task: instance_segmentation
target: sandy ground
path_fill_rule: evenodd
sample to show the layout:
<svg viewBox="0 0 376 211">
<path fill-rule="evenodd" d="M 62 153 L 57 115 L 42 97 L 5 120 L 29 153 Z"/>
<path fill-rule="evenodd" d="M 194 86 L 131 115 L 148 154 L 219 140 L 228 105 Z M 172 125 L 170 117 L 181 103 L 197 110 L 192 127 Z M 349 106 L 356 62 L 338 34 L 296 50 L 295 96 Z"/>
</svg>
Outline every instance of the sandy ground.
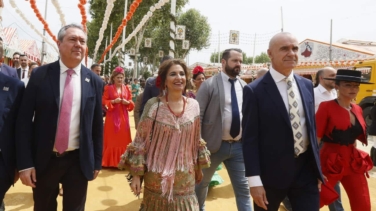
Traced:
<svg viewBox="0 0 376 211">
<path fill-rule="evenodd" d="M 132 195 L 129 186 L 126 181 L 125 176 L 127 172 L 114 169 L 103 169 L 96 180 L 90 182 L 88 192 L 86 207 L 86 211 L 137 211 L 142 198 L 139 199 Z M 224 180 L 224 183 L 220 185 L 210 189 L 208 195 L 206 203 L 206 211 L 235 211 L 237 210 L 234 196 L 231 184 L 226 169 L 224 168 L 218 172 Z M 9 190 L 5 197 L 6 211 L 33 211 L 33 206 L 32 193 L 30 188 L 25 186 L 19 181 L 16 185 Z M 376 167 L 370 173 L 370 179 L 368 179 L 369 188 L 371 196 L 372 211 L 376 211 Z M 349 202 L 346 193 L 342 187 L 342 200 L 345 210 L 350 210 Z M 133 118 L 133 114 L 131 114 L 131 119 L 132 135 L 135 134 Z M 370 143 L 368 147 L 357 145 L 368 153 L 372 143 Z M 62 210 L 61 205 L 62 197 L 58 197 L 59 210 Z M 324 207 L 321 211 L 326 211 L 330 209 Z M 281 206 L 280 211 L 286 210 Z"/>
</svg>

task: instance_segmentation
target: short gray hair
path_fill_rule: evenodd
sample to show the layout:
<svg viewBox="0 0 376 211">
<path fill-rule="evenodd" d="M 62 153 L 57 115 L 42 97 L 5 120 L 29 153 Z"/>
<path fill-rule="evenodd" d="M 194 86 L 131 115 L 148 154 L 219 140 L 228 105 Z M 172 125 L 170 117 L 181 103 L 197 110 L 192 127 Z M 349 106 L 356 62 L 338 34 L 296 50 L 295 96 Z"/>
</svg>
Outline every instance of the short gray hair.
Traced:
<svg viewBox="0 0 376 211">
<path fill-rule="evenodd" d="M 57 40 L 58 38 L 58 41 L 62 42 L 67 30 L 67 29 L 72 28 L 76 28 L 82 30 L 85 34 L 87 40 L 87 34 L 84 30 L 83 26 L 79 24 L 71 23 L 73 24 L 69 24 L 64 26 L 59 30 Z"/>
</svg>

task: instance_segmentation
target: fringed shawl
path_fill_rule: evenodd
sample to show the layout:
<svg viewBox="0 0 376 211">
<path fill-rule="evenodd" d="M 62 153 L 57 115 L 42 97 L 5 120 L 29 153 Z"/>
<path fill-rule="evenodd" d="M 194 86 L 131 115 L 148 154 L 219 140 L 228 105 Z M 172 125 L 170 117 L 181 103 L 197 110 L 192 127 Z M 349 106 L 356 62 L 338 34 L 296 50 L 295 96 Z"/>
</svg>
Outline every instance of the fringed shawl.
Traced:
<svg viewBox="0 0 376 211">
<path fill-rule="evenodd" d="M 161 174 L 162 178 L 162 196 L 167 196 L 170 202 L 173 198 L 173 187 L 176 171 L 188 171 L 193 166 L 198 164 L 199 152 L 199 148 L 203 148 L 201 141 L 200 128 L 199 107 L 197 101 L 188 98 L 185 112 L 182 117 L 177 118 L 180 130 L 176 126 L 176 117 L 172 114 L 164 103 L 160 103 L 153 134 L 150 141 L 150 135 L 158 104 L 157 98 L 153 98 L 147 103 L 139 124 L 136 136 L 133 142 L 128 148 L 122 159 L 124 166 L 130 167 L 131 172 L 138 175 L 142 175 L 146 164 L 148 171 Z"/>
</svg>

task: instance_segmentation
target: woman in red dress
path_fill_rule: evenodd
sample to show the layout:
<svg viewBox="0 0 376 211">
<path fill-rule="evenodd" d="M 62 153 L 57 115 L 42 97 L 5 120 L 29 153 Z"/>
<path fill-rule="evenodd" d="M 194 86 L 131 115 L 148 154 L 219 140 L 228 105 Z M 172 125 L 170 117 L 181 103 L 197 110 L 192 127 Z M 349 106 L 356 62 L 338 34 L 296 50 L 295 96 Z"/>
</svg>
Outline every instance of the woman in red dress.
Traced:
<svg viewBox="0 0 376 211">
<path fill-rule="evenodd" d="M 129 118 L 129 112 L 133 110 L 134 106 L 134 102 L 132 101 L 132 97 L 131 92 L 128 86 L 124 85 L 124 70 L 120 67 L 116 67 L 112 74 L 110 78 L 110 84 L 105 86 L 103 95 L 102 100 L 103 105 L 107 108 L 107 112 L 104 127 L 104 140 L 103 153 L 102 166 L 107 167 L 117 167 L 120 160 L 120 157 L 126 149 L 127 145 L 132 142 L 131 137 Z"/>
<path fill-rule="evenodd" d="M 372 162 L 368 154 L 356 148 L 356 139 L 367 145 L 366 132 L 366 124 L 362 115 L 362 108 L 352 102 L 359 90 L 360 83 L 369 83 L 363 81 L 361 77 L 361 72 L 353 70 L 338 70 L 335 78 L 324 78 L 327 80 L 335 80 L 336 88 L 338 91 L 338 97 L 337 99 L 321 103 L 316 114 L 317 132 L 318 140 L 324 143 L 320 153 L 322 171 L 327 180 L 320 193 L 320 205 L 323 206 L 328 204 L 335 200 L 336 192 L 332 189 L 336 183 L 340 180 L 348 195 L 352 211 L 371 211 L 369 191 L 366 176 L 368 177 L 368 172 L 373 166 Z M 329 200 L 330 195 L 334 196 Z"/>
</svg>

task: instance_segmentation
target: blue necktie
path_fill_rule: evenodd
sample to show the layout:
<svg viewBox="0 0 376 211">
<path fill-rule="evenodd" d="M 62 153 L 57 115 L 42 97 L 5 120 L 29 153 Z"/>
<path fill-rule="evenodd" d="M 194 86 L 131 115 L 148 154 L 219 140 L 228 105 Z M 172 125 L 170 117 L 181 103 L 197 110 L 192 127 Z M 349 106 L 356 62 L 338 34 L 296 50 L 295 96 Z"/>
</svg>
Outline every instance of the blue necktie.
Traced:
<svg viewBox="0 0 376 211">
<path fill-rule="evenodd" d="M 231 84 L 231 97 L 232 115 L 232 121 L 230 131 L 230 135 L 234 138 L 235 138 L 239 135 L 240 131 L 240 117 L 239 110 L 236 93 L 235 90 L 235 83 L 237 79 L 229 79 L 229 81 Z"/>
</svg>

